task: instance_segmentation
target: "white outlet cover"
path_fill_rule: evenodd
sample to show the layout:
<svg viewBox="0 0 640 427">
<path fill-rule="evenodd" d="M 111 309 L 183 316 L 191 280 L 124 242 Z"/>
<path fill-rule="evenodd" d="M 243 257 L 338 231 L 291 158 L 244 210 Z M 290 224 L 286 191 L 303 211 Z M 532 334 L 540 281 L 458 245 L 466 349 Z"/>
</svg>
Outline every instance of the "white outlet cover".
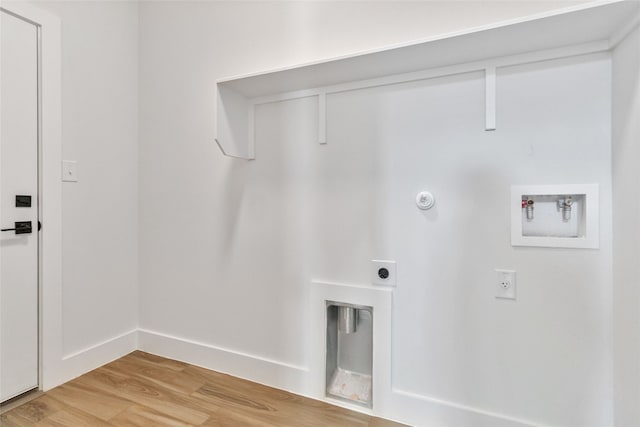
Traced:
<svg viewBox="0 0 640 427">
<path fill-rule="evenodd" d="M 397 275 L 396 262 L 391 260 L 372 260 L 372 266 L 371 270 L 372 276 L 372 282 L 374 285 L 391 286 L 395 287 L 396 283 Z M 384 275 L 384 271 L 380 271 L 385 268 L 389 275 L 385 279 Z"/>
<path fill-rule="evenodd" d="M 62 165 L 62 181 L 67 182 L 77 182 L 78 180 L 77 165 L 77 161 L 63 160 Z"/>
<path fill-rule="evenodd" d="M 495 297 L 502 299 L 509 299 L 516 300 L 516 273 L 514 270 L 510 270 L 496 269 Z"/>
</svg>

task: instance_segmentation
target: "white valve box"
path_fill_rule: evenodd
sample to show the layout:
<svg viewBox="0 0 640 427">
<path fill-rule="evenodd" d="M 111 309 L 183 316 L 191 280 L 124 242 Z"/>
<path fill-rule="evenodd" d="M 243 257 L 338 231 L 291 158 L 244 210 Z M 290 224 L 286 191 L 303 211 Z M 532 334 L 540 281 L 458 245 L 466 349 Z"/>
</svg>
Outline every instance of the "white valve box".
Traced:
<svg viewBox="0 0 640 427">
<path fill-rule="evenodd" d="M 599 219 L 598 210 L 599 206 L 597 185 L 552 185 L 550 186 L 513 186 L 511 194 L 511 240 L 513 246 L 565 247 L 570 248 L 599 248 L 598 227 Z"/>
</svg>

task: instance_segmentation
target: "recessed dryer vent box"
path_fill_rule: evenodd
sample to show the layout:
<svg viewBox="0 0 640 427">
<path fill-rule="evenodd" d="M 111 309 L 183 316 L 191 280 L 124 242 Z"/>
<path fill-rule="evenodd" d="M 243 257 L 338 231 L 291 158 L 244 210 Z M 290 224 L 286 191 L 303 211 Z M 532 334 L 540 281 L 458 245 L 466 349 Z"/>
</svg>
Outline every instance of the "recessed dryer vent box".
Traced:
<svg viewBox="0 0 640 427">
<path fill-rule="evenodd" d="M 511 241 L 513 246 L 560 247 L 569 248 L 599 248 L 599 210 L 598 185 L 592 185 L 560 185 L 538 186 L 513 186 L 511 192 Z"/>
</svg>

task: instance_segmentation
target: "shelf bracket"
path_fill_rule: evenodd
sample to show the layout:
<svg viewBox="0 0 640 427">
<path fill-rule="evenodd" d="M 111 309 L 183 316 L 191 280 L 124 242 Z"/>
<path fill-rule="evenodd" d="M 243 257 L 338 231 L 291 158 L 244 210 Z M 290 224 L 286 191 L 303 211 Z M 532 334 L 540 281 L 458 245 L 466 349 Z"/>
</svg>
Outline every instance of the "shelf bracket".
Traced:
<svg viewBox="0 0 640 427">
<path fill-rule="evenodd" d="M 225 156 L 239 159 L 250 160 L 255 159 L 255 133 L 254 126 L 255 104 L 241 94 L 231 88 L 221 84 L 217 84 L 217 107 L 216 122 L 217 134 L 215 138 L 216 143 Z"/>
<path fill-rule="evenodd" d="M 248 110 L 248 117 L 247 128 L 248 136 L 247 134 L 248 142 L 248 160 L 255 160 L 255 115 L 256 105 L 253 103 L 249 103 Z"/>
<path fill-rule="evenodd" d="M 493 66 L 485 68 L 485 131 L 492 131 L 496 130 L 496 66 Z"/>
<path fill-rule="evenodd" d="M 326 133 L 326 92 L 323 91 L 318 94 L 318 142 L 321 144 L 327 144 Z"/>
<path fill-rule="evenodd" d="M 217 138 L 214 140 L 221 152 L 224 156 L 237 159 L 248 160 L 255 160 L 255 158 L 244 157 L 242 156 L 230 154 L 226 152 L 222 145 Z"/>
</svg>

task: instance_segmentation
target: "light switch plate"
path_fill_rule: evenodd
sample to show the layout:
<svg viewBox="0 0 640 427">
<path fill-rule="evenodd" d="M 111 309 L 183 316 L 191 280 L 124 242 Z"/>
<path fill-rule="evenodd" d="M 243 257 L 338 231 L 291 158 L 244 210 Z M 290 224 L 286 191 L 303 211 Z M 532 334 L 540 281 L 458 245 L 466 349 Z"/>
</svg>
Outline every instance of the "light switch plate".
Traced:
<svg viewBox="0 0 640 427">
<path fill-rule="evenodd" d="M 396 286 L 396 262 L 389 260 L 372 260 L 372 267 L 371 271 L 372 275 L 372 283 L 375 285 Z"/>
<path fill-rule="evenodd" d="M 67 182 L 78 182 L 77 165 L 77 161 L 63 160 L 62 165 L 62 181 Z"/>
<path fill-rule="evenodd" d="M 513 270 L 508 270 L 496 269 L 496 278 L 495 297 L 503 299 L 509 299 L 516 300 L 516 272 Z"/>
</svg>

